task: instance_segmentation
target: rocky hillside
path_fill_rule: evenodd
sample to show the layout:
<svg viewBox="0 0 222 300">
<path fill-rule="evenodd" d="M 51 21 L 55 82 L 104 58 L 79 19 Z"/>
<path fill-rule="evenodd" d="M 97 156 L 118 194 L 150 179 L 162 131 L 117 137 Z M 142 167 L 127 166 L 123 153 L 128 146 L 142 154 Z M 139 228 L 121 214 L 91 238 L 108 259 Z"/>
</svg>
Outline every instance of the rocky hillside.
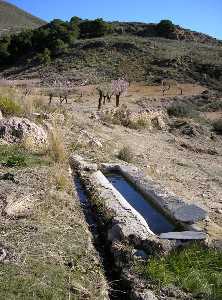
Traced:
<svg viewBox="0 0 222 300">
<path fill-rule="evenodd" d="M 149 23 L 150 24 L 139 22 L 113 22 L 111 23 L 114 29 L 114 32 L 118 34 L 126 34 L 143 37 L 160 37 L 161 35 L 160 31 L 158 30 L 158 26 L 157 24 Z M 221 41 L 218 40 L 206 34 L 198 32 L 183 28 L 177 25 L 173 28 L 168 36 L 169 39 L 171 39 L 183 41 L 192 41 L 207 44 L 221 44 Z"/>
<path fill-rule="evenodd" d="M 18 32 L 22 29 L 32 28 L 36 28 L 41 26 L 45 24 L 46 23 L 42 20 L 30 14 L 11 4 L 7 2 L 0 0 L 0 36 L 4 34 L 10 33 L 13 32 Z"/>
</svg>

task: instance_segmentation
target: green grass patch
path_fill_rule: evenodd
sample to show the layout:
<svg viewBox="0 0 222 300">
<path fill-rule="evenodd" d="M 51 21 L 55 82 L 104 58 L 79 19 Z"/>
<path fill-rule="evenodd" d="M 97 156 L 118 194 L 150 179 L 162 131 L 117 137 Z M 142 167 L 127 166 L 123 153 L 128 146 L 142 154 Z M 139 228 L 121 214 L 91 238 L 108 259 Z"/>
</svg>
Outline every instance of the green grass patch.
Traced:
<svg viewBox="0 0 222 300">
<path fill-rule="evenodd" d="M 2 165 L 8 167 L 26 167 L 38 165 L 50 165 L 51 161 L 49 157 L 46 155 L 34 154 L 16 145 L 0 145 L 0 165 Z"/>
<path fill-rule="evenodd" d="M 172 285 L 172 284 L 188 292 L 190 292 L 196 297 L 200 297 L 200 299 L 218 300 L 222 300 L 222 253 L 213 249 L 208 249 L 203 246 L 196 244 L 194 244 L 188 248 L 185 248 L 179 251 L 175 251 L 165 257 L 154 257 L 150 259 L 144 269 L 144 273 L 146 277 L 163 286 Z"/>
<path fill-rule="evenodd" d="M 20 115 L 22 112 L 22 107 L 15 101 L 10 98 L 2 96 L 0 96 L 0 109 L 5 116 L 10 115 Z"/>
</svg>

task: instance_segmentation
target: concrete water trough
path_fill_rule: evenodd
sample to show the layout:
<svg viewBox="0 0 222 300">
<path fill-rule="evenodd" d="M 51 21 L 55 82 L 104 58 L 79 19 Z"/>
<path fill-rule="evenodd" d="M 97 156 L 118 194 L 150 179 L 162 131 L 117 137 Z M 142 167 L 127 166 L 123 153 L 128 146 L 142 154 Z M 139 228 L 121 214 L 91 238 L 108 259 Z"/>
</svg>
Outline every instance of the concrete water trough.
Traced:
<svg viewBox="0 0 222 300">
<path fill-rule="evenodd" d="M 128 240 L 133 243 L 135 247 L 139 247 L 145 250 L 156 249 L 160 252 L 167 252 L 183 241 L 194 240 L 205 240 L 208 236 L 198 228 L 198 222 L 207 218 L 207 212 L 203 209 L 194 204 L 190 204 L 185 200 L 177 197 L 164 189 L 150 178 L 146 176 L 137 167 L 127 164 L 103 164 L 99 165 L 85 161 L 81 156 L 71 155 L 70 162 L 72 168 L 76 170 L 92 200 L 97 199 L 102 206 L 104 211 L 109 212 L 110 218 L 107 230 L 107 239 L 111 242 L 118 240 Z"/>
</svg>

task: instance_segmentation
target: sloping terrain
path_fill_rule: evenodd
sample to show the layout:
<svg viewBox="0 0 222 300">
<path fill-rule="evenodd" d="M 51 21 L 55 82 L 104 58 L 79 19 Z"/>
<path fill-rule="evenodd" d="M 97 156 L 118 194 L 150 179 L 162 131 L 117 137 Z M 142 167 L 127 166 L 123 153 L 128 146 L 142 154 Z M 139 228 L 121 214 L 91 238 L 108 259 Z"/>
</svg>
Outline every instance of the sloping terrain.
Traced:
<svg viewBox="0 0 222 300">
<path fill-rule="evenodd" d="M 181 41 L 159 38 L 147 38 L 125 35 L 110 35 L 105 37 L 83 40 L 77 40 L 73 46 L 46 65 L 39 65 L 23 59 L 17 62 L 17 65 L 6 69 L 3 73 L 4 76 L 12 79 L 42 78 L 44 84 L 50 84 L 55 79 L 63 81 L 68 80 L 76 84 L 83 83 L 91 84 L 114 79 L 120 76 L 125 76 L 131 81 L 144 81 L 148 84 L 152 84 L 159 83 L 162 78 L 173 78 L 180 82 L 198 82 L 216 89 L 221 89 L 222 73 L 222 46 L 211 45 L 186 41 Z"/>
<path fill-rule="evenodd" d="M 31 29 L 39 27 L 45 24 L 46 22 L 32 15 L 13 5 L 7 2 L 1 0 L 0 3 L 0 36 L 4 34 L 12 33 L 21 31 L 23 29 Z"/>
</svg>

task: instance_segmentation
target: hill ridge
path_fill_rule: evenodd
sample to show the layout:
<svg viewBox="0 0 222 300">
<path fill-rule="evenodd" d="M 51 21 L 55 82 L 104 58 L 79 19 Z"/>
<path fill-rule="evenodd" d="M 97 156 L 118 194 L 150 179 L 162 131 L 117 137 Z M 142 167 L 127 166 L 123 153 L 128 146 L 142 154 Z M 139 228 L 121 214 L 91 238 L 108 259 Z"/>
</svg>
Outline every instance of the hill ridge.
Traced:
<svg viewBox="0 0 222 300">
<path fill-rule="evenodd" d="M 23 29 L 31 29 L 39 27 L 45 24 L 46 24 L 46 22 L 37 17 L 36 17 L 22 9 L 16 6 L 15 5 L 3 0 L 0 0 L 0 36 L 6 34 L 11 33 L 15 33 L 20 31 Z"/>
</svg>

